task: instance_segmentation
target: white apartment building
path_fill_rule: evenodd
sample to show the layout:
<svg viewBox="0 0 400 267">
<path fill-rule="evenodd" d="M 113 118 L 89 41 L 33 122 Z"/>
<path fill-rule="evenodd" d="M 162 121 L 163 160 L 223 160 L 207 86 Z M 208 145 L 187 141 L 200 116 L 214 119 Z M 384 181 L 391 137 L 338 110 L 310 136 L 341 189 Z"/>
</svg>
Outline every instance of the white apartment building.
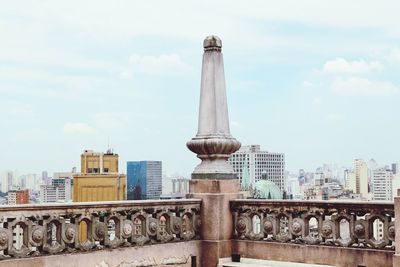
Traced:
<svg viewBox="0 0 400 267">
<path fill-rule="evenodd" d="M 54 186 L 59 186 L 64 185 L 65 195 L 65 202 L 71 202 L 73 198 L 73 172 L 55 172 L 54 174 L 53 172 L 53 177 L 51 180 L 51 185 Z"/>
<path fill-rule="evenodd" d="M 231 164 L 241 182 L 242 180 L 242 175 L 245 168 L 249 169 L 248 170 L 249 176 L 249 180 L 250 184 L 254 185 L 258 181 L 262 179 L 268 180 L 276 184 L 282 192 L 285 190 L 285 158 L 284 153 L 274 153 L 266 151 L 261 151 L 260 145 L 251 145 L 249 146 L 242 146 L 240 150 L 231 155 L 231 157 L 227 160 Z"/>
<path fill-rule="evenodd" d="M 40 188 L 40 203 L 44 203 L 65 202 L 65 186 L 63 185 L 58 186 L 48 185 L 41 185 Z"/>
<path fill-rule="evenodd" d="M 9 191 L 8 196 L 8 205 L 16 205 L 16 192 L 14 191 Z"/>
<path fill-rule="evenodd" d="M 372 178 L 372 182 L 373 200 L 382 200 L 391 201 L 393 197 L 393 188 L 392 184 L 393 174 L 391 170 L 387 170 L 386 168 L 381 168 L 373 171 Z"/>
<path fill-rule="evenodd" d="M 73 197 L 73 179 L 72 177 L 73 173 L 69 172 L 58 172 L 53 174 L 53 178 L 51 180 L 51 185 L 40 185 L 40 201 L 41 203 L 64 202 L 68 202 L 72 201 Z"/>
</svg>

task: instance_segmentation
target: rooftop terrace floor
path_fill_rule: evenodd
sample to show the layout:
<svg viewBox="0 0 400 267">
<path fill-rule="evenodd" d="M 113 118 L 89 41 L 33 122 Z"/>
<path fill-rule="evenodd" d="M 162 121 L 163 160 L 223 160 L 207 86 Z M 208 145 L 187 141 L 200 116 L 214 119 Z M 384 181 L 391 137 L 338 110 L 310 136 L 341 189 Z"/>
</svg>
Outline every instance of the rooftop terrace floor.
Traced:
<svg viewBox="0 0 400 267">
<path fill-rule="evenodd" d="M 219 265 L 221 267 L 334 267 L 331 265 L 308 264 L 303 263 L 299 263 L 287 262 L 279 261 L 259 260 L 246 258 L 242 258 L 240 262 L 232 262 L 231 259 L 221 259 Z"/>
</svg>

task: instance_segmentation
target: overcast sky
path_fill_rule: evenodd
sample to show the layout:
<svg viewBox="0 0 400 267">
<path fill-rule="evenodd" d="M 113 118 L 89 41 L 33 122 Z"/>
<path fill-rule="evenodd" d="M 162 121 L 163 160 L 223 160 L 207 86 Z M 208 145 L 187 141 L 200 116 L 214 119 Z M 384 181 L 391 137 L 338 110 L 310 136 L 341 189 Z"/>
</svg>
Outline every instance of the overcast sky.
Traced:
<svg viewBox="0 0 400 267">
<path fill-rule="evenodd" d="M 260 144 L 264 150 L 286 153 L 287 170 L 313 169 L 326 161 L 351 166 L 354 158 L 375 159 L 381 164 L 400 160 L 400 91 L 400 1 L 241 1 L 237 3 L 230 1 L 170 1 L 2 1 L 0 14 L 0 170 L 16 169 L 20 172 L 67 171 L 79 164 L 80 153 L 86 148 L 105 152 L 109 138 L 111 147 L 120 155 L 121 170 L 127 160 L 162 160 L 164 172 L 189 174 L 199 161 L 184 145 L 196 134 L 201 70 L 202 42 L 206 35 L 216 34 L 222 39 L 232 135 L 245 144 Z"/>
</svg>

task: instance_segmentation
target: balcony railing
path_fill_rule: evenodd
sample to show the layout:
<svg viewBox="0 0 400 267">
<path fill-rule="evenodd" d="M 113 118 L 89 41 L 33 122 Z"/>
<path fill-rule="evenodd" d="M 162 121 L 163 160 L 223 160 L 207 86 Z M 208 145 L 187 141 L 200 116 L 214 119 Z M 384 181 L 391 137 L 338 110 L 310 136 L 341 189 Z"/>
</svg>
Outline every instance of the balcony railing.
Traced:
<svg viewBox="0 0 400 267">
<path fill-rule="evenodd" d="M 104 248 L 112 248 L 181 241 L 199 239 L 200 213 L 200 200 L 191 199 L 183 200 L 145 201 L 126 201 L 60 204 L 32 205 L 4 206 L 0 208 L 0 260 L 12 257 L 26 257 L 62 253 L 72 253 L 82 251 L 98 250 Z"/>
<path fill-rule="evenodd" d="M 328 201 L 288 201 L 282 200 L 278 201 L 270 200 L 234 200 L 230 202 L 235 224 L 234 235 L 235 239 L 271 242 L 287 242 L 301 244 L 335 246 L 394 250 L 395 231 L 394 218 L 394 204 L 387 202 L 350 202 Z"/>
</svg>

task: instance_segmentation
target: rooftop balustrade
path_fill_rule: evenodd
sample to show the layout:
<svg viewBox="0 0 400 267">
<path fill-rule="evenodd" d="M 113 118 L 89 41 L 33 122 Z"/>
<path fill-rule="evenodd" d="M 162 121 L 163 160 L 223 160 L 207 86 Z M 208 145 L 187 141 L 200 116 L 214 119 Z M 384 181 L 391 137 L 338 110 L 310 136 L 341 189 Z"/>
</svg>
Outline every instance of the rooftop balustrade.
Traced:
<svg viewBox="0 0 400 267">
<path fill-rule="evenodd" d="M 183 241 L 199 239 L 200 213 L 200 200 L 192 199 L 182 200 L 146 201 L 123 201 L 105 202 L 60 204 L 0 206 L 0 259 L 6 259 L 14 257 L 32 257 L 44 255 L 63 253 L 73 253 L 98 250 L 105 248 L 114 248 Z"/>
<path fill-rule="evenodd" d="M 394 202 L 352 202 L 330 201 L 301 201 L 279 200 L 235 200 L 230 203 L 235 220 L 235 233 L 234 238 L 247 240 L 288 243 L 289 242 L 298 244 L 319 245 L 363 248 L 384 249 L 394 250 L 395 231 L 394 218 Z"/>
<path fill-rule="evenodd" d="M 147 254 L 159 253 L 160 247 L 152 249 L 151 245 L 164 244 L 188 244 L 193 241 L 201 242 L 201 199 L 183 199 L 182 200 L 130 201 L 60 204 L 6 206 L 0 207 L 0 266 L 2 261 L 6 261 L 6 267 L 15 258 L 30 259 L 44 256 L 89 253 L 107 250 L 112 252 L 119 248 L 139 248 L 139 252 L 146 247 Z M 328 201 L 307 201 L 244 199 L 230 200 L 230 209 L 233 220 L 231 254 L 239 254 L 250 258 L 324 264 L 335 266 L 350 266 L 349 262 L 367 262 L 366 266 L 372 266 L 371 262 L 382 262 L 383 266 L 391 266 L 395 247 L 394 203 L 390 202 L 350 202 Z M 178 256 L 170 262 L 180 262 L 179 266 L 190 266 L 188 258 L 193 251 L 200 251 L 196 255 L 201 256 L 201 243 L 191 243 L 192 249 L 183 253 L 176 251 L 166 252 Z M 308 256 L 305 258 L 293 257 L 293 252 L 302 247 L 306 248 L 300 253 Z M 155 263 L 146 259 L 139 262 L 142 266 L 151 266 Z M 220 218 L 209 218 L 217 224 Z M 329 253 L 320 248 L 330 248 Z M 346 255 L 339 259 L 336 255 Z"/>
</svg>

